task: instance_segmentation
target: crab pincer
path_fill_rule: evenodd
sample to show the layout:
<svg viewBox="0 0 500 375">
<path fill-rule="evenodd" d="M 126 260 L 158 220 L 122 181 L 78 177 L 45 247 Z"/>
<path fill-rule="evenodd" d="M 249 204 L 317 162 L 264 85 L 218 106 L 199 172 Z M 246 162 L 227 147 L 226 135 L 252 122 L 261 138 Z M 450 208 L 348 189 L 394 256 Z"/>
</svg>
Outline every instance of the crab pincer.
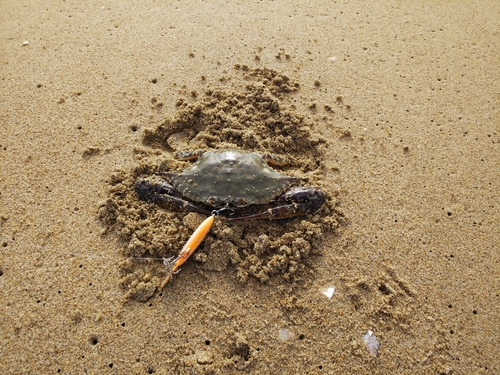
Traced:
<svg viewBox="0 0 500 375">
<path fill-rule="evenodd" d="M 164 260 L 165 265 L 167 268 L 167 276 L 161 285 L 159 289 L 163 289 L 170 280 L 172 276 L 186 260 L 190 257 L 203 241 L 209 232 L 212 226 L 215 216 L 218 214 L 215 210 L 208 218 L 203 221 L 191 236 L 184 246 L 180 253 L 175 259 L 171 260 Z"/>
</svg>

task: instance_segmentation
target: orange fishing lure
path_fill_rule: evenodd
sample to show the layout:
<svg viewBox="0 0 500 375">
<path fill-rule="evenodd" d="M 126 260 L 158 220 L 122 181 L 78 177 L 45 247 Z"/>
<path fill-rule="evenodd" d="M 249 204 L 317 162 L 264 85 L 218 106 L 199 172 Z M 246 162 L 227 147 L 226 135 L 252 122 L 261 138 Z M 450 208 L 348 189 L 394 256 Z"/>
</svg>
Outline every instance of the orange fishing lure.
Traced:
<svg viewBox="0 0 500 375">
<path fill-rule="evenodd" d="M 175 259 L 171 260 L 172 258 L 163 260 L 167 270 L 167 275 L 166 279 L 162 283 L 160 288 L 163 289 L 170 280 L 172 276 L 186 260 L 190 257 L 203 241 L 209 232 L 214 221 L 216 215 L 213 214 L 203 221 L 191 236 L 184 246 L 180 253 Z"/>
</svg>

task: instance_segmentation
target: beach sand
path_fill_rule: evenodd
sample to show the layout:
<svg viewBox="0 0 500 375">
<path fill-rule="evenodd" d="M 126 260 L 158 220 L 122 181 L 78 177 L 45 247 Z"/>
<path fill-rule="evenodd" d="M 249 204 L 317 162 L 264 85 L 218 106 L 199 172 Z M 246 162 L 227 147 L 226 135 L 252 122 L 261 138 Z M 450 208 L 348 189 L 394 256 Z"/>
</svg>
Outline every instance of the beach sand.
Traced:
<svg viewBox="0 0 500 375">
<path fill-rule="evenodd" d="M 499 374 L 500 295 L 499 56 L 500 5 L 496 2 L 445 2 L 316 1 L 299 5 L 291 1 L 261 2 L 112 2 L 35 1 L 27 3 L 3 2 L 0 6 L 1 34 L 0 75 L 0 184 L 0 372 L 7 374 L 236 374 Z M 191 164 L 174 158 L 175 151 L 225 148 L 234 147 L 285 157 L 289 164 L 275 168 L 327 193 L 328 201 L 317 213 L 292 219 L 230 222 L 219 219 L 203 244 L 162 291 L 159 287 L 166 274 L 162 261 L 135 259 L 175 257 L 204 215 L 176 211 L 138 200 L 133 187 L 137 178 L 151 178 L 159 168 L 179 172 Z"/>
</svg>

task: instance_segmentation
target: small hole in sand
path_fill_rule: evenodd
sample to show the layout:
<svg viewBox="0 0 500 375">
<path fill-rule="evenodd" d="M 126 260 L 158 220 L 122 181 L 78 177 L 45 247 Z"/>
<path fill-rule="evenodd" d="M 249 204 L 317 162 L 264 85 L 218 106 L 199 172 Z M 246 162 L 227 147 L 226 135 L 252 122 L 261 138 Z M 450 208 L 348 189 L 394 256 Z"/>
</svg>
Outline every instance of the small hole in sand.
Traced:
<svg viewBox="0 0 500 375">
<path fill-rule="evenodd" d="M 391 293 L 391 292 L 388 287 L 384 284 L 381 284 L 378 288 L 380 292 L 386 295 L 392 294 Z"/>
<path fill-rule="evenodd" d="M 89 340 L 92 345 L 96 345 L 98 342 L 98 337 L 96 335 L 92 335 L 90 338 L 90 340 Z"/>
</svg>

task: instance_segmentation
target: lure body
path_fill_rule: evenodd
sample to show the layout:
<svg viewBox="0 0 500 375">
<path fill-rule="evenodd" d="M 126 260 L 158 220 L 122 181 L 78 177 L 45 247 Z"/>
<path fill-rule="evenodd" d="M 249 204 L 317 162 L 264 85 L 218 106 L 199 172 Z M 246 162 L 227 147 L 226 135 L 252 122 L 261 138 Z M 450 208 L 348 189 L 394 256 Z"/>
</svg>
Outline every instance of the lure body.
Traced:
<svg viewBox="0 0 500 375">
<path fill-rule="evenodd" d="M 191 236 L 184 246 L 180 253 L 175 259 L 171 260 L 165 259 L 164 263 L 167 268 L 167 275 L 166 279 L 162 283 L 160 288 L 163 289 L 170 280 L 172 276 L 186 260 L 190 257 L 203 241 L 209 232 L 214 221 L 215 215 L 212 215 L 203 221 Z"/>
</svg>

